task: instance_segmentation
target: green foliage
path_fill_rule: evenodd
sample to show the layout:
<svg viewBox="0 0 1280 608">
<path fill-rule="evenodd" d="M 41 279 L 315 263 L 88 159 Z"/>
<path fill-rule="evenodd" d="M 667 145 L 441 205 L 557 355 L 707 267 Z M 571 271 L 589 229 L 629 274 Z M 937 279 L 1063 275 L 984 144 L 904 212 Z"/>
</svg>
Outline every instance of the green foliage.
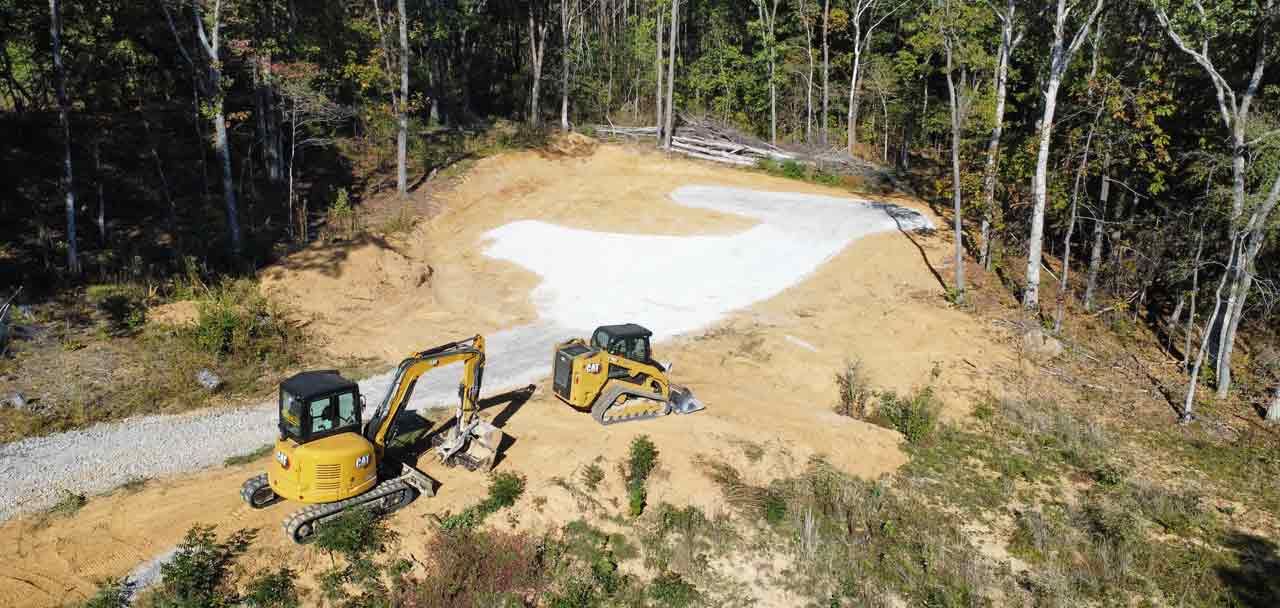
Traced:
<svg viewBox="0 0 1280 608">
<path fill-rule="evenodd" d="M 647 494 L 646 483 L 650 474 L 657 464 L 658 452 L 656 447 L 647 435 L 641 435 L 633 439 L 631 444 L 627 467 L 628 511 L 632 517 L 637 517 L 642 514 L 647 504 Z"/>
<path fill-rule="evenodd" d="M 46 515 L 64 517 L 72 515 L 77 512 L 87 504 L 88 500 L 86 494 L 79 492 L 74 492 L 67 490 L 62 490 L 60 499 L 52 506 L 45 511 Z"/>
<path fill-rule="evenodd" d="M 908 443 L 921 443 L 930 439 L 937 427 L 940 408 L 936 401 L 932 387 L 926 387 L 905 398 L 892 393 L 881 393 L 876 411 L 872 419 L 877 424 L 901 432 Z"/>
<path fill-rule="evenodd" d="M 239 358 L 260 361 L 286 362 L 291 360 L 290 347 L 300 338 L 297 330 L 287 321 L 282 310 L 258 292 L 257 284 L 244 280 L 225 281 L 197 303 L 198 315 L 195 325 L 186 331 L 189 338 L 198 350 L 221 359 Z"/>
<path fill-rule="evenodd" d="M 95 594 L 81 604 L 79 608 L 128 608 L 133 593 L 131 584 L 124 579 L 116 578 L 108 578 L 97 583 Z"/>
<path fill-rule="evenodd" d="M 245 553 L 257 532 L 253 530 L 238 530 L 219 542 L 212 526 L 197 525 L 189 529 L 173 558 L 161 566 L 162 582 L 151 603 L 157 608 L 217 607 L 234 605 L 237 598 L 230 578 L 235 560 Z"/>
<path fill-rule="evenodd" d="M 526 485 L 524 477 L 516 473 L 508 472 L 499 472 L 491 476 L 487 497 L 480 502 L 467 508 L 456 514 L 445 517 L 440 522 L 441 529 L 447 532 L 452 532 L 470 530 L 482 522 L 487 516 L 500 510 L 511 506 L 523 495 Z"/>
<path fill-rule="evenodd" d="M 667 570 L 650 582 L 648 590 L 651 599 L 659 606 L 671 608 L 684 608 L 696 605 L 699 598 L 697 590 L 690 584 L 682 579 L 680 575 Z"/>
<path fill-rule="evenodd" d="M 128 284 L 109 284 L 105 285 L 91 285 L 86 290 L 86 297 L 104 317 L 103 329 L 113 336 L 132 335 L 142 328 L 146 320 L 146 308 L 147 290 L 141 286 Z"/>
<path fill-rule="evenodd" d="M 357 508 L 345 511 L 338 517 L 318 527 L 314 542 L 315 546 L 331 554 L 337 554 L 354 561 L 370 553 L 381 551 L 389 544 L 398 538 L 398 534 L 387 525 L 385 520 L 369 509 Z"/>
<path fill-rule="evenodd" d="M 276 569 L 261 572 L 246 585 L 243 601 L 248 608 L 296 608 L 301 605 L 296 584 L 297 572 L 285 565 Z"/>
</svg>

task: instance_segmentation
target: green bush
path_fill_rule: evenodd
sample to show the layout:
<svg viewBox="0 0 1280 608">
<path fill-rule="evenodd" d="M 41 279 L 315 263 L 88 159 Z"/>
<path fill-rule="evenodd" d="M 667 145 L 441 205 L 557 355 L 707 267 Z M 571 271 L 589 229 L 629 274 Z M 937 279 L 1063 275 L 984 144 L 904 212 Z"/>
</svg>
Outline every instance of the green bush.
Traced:
<svg viewBox="0 0 1280 608">
<path fill-rule="evenodd" d="M 295 584 L 297 573 L 289 567 L 281 567 L 275 570 L 264 571 L 251 580 L 246 587 L 243 602 L 249 608 L 295 608 L 301 604 Z"/>
<path fill-rule="evenodd" d="M 645 485 L 650 474 L 657 464 L 658 452 L 652 441 L 645 434 L 634 438 L 630 446 L 630 452 L 627 465 L 628 511 L 632 517 L 637 517 L 642 514 L 646 505 L 647 493 Z"/>
<path fill-rule="evenodd" d="M 628 512 L 633 517 L 637 517 L 642 514 L 647 503 L 647 491 L 644 485 L 640 484 L 631 484 L 628 489 Z"/>
<path fill-rule="evenodd" d="M 658 606 L 673 608 L 684 608 L 695 605 L 699 598 L 697 590 L 677 573 L 666 571 L 661 574 L 650 583 L 648 591 L 651 598 Z"/>
<path fill-rule="evenodd" d="M 511 507 L 523 494 L 526 486 L 525 478 L 519 474 L 508 472 L 500 472 L 491 476 L 487 497 L 479 503 L 466 508 L 457 514 L 446 517 L 440 522 L 441 528 L 446 531 L 470 530 L 479 524 L 489 515 L 503 508 Z"/>
<path fill-rule="evenodd" d="M 807 173 L 805 165 L 793 159 L 788 159 L 783 161 L 780 168 L 781 174 L 785 177 L 793 179 L 804 179 Z"/>
<path fill-rule="evenodd" d="M 253 531 L 241 530 L 231 534 L 225 541 L 219 541 L 212 526 L 197 525 L 189 529 L 184 540 L 171 560 L 161 566 L 162 582 L 152 604 L 157 608 L 215 607 L 232 605 L 237 597 L 229 579 L 235 560 L 244 554 L 255 535 Z"/>
<path fill-rule="evenodd" d="M 114 578 L 108 578 L 99 582 L 94 595 L 81 604 L 81 608 L 129 608 L 133 591 L 132 585 L 124 579 Z"/>
<path fill-rule="evenodd" d="M 282 312 L 258 291 L 257 285 L 248 280 L 229 280 L 212 290 L 197 303 L 198 316 L 195 325 L 187 330 L 187 336 L 199 351 L 221 359 L 233 358 L 254 361 L 289 359 L 291 345 L 300 339 L 300 334 L 287 320 Z"/>
<path fill-rule="evenodd" d="M 873 421 L 882 426 L 901 432 L 908 442 L 914 444 L 924 442 L 932 436 L 938 425 L 939 409 L 932 387 L 925 387 L 909 397 L 904 398 L 891 393 L 883 393 L 879 395 L 879 403 Z"/>
<path fill-rule="evenodd" d="M 319 548 L 329 553 L 342 555 L 351 561 L 372 552 L 380 551 L 397 538 L 397 533 L 386 525 L 385 520 L 379 517 L 377 513 L 365 508 L 356 508 L 345 511 L 335 519 L 319 527 L 316 533 L 314 544 Z"/>
<path fill-rule="evenodd" d="M 132 334 L 142 328 L 146 319 L 146 292 L 141 286 L 125 284 L 111 284 L 107 285 L 91 285 L 86 290 L 86 297 L 104 317 L 103 328 L 110 335 L 119 336 Z"/>
<path fill-rule="evenodd" d="M 769 523 L 775 525 L 779 524 L 785 519 L 787 512 L 787 504 L 785 498 L 776 493 L 770 492 L 766 496 L 763 506 L 763 512 L 765 520 Z"/>
</svg>

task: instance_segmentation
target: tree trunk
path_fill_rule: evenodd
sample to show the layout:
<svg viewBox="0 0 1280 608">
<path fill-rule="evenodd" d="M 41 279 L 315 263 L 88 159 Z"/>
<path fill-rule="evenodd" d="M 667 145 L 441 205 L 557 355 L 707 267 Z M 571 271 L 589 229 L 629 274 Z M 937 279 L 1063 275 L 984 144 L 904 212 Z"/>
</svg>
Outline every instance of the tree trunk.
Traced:
<svg viewBox="0 0 1280 608">
<path fill-rule="evenodd" d="M 669 64 L 667 72 L 667 90 L 665 126 L 663 134 L 663 149 L 670 151 L 674 126 L 674 82 L 676 78 L 677 34 L 679 27 L 679 0 L 672 0 L 670 33 Z"/>
<path fill-rule="evenodd" d="M 1194 420 L 1193 410 L 1195 393 L 1198 382 L 1200 370 L 1204 361 L 1212 336 L 1212 331 L 1207 329 L 1202 340 L 1199 350 L 1191 371 L 1183 406 L 1179 421 L 1184 424 Z M 1222 304 L 1222 293 L 1229 277 L 1228 273 L 1224 273 L 1215 294 L 1215 305 L 1210 319 L 1218 319 Z M 1233 239 L 1229 258 L 1234 257 L 1236 253 L 1236 244 Z"/>
<path fill-rule="evenodd" d="M 530 103 L 529 124 L 536 126 L 540 124 L 540 85 L 545 47 L 545 39 L 547 28 L 546 24 L 537 25 L 534 11 L 532 4 L 529 9 L 528 21 L 530 30 L 531 59 L 533 76 Z"/>
<path fill-rule="evenodd" d="M 1047 171 L 1057 96 L 1063 76 L 1069 67 L 1073 56 L 1082 44 L 1104 7 L 1104 0 L 1097 0 L 1092 12 L 1080 26 L 1070 43 L 1066 42 L 1066 22 L 1069 12 L 1066 0 L 1058 0 L 1054 30 L 1054 39 L 1051 49 L 1048 81 L 1044 94 L 1044 107 L 1039 132 L 1039 145 L 1036 168 L 1032 185 L 1034 207 L 1028 244 L 1028 259 L 1023 307 L 1036 312 L 1039 308 L 1039 274 L 1042 256 L 1043 234 L 1047 193 Z"/>
<path fill-rule="evenodd" d="M 1085 147 L 1075 180 L 1070 207 L 1069 221 L 1063 241 L 1063 249 L 1061 273 L 1058 291 L 1056 297 L 1056 308 L 1054 322 L 1054 333 L 1061 331 L 1069 289 L 1069 281 L 1071 257 L 1071 246 L 1077 219 L 1078 204 L 1080 189 L 1088 174 L 1088 164 L 1095 127 L 1102 114 L 1101 106 L 1095 116 L 1094 121 L 1086 138 Z"/>
<path fill-rule="evenodd" d="M 857 125 L 860 96 L 858 91 L 861 60 L 861 45 L 855 42 L 855 48 L 851 73 L 851 80 L 847 118 L 848 153 L 853 157 L 856 151 L 857 133 Z"/>
<path fill-rule="evenodd" d="M 1030 235 L 1028 241 L 1028 258 L 1023 305 L 1027 310 L 1037 310 L 1039 306 L 1040 269 L 1042 256 L 1042 246 L 1045 211 L 1047 196 L 1047 175 L 1053 119 L 1056 108 L 1056 98 L 1061 82 L 1061 75 L 1051 76 L 1044 95 L 1044 108 L 1040 129 L 1037 162 L 1032 185 L 1032 193 L 1034 204 Z"/>
<path fill-rule="evenodd" d="M 1000 16 L 1002 22 L 1001 37 L 994 83 L 995 101 L 993 112 L 993 128 L 988 142 L 983 177 L 983 214 L 980 232 L 979 255 L 979 263 L 988 271 L 992 269 L 992 237 L 991 233 L 995 210 L 994 194 L 998 167 L 999 152 L 1007 94 L 1007 82 L 1011 55 L 1022 36 L 1014 37 L 1015 0 L 1007 0 L 1006 12 Z"/>
<path fill-rule="evenodd" d="M 1196 252 L 1193 265 L 1192 285 L 1187 323 L 1185 330 L 1185 339 L 1183 351 L 1182 369 L 1185 371 L 1189 369 L 1191 357 L 1191 352 L 1195 323 L 1197 300 L 1199 285 L 1199 272 L 1203 247 L 1204 228 L 1202 224 L 1198 235 Z"/>
<path fill-rule="evenodd" d="M 221 2 L 215 2 L 211 33 L 206 33 L 204 21 L 198 3 L 192 4 L 196 33 L 208 64 L 204 81 L 208 88 L 215 132 L 214 139 L 215 151 L 222 169 L 222 180 L 224 205 L 227 221 L 232 256 L 238 258 L 242 251 L 242 242 L 239 221 L 230 150 L 224 113 L 224 93 L 221 77 L 220 42 L 220 16 Z"/>
<path fill-rule="evenodd" d="M 883 145 L 882 162 L 888 164 L 890 124 L 886 98 L 881 92 L 880 99 L 882 109 L 884 125 L 883 134 Z"/>
<path fill-rule="evenodd" d="M 98 204 L 98 211 L 96 221 L 100 239 L 100 243 L 105 246 L 108 240 L 105 217 L 104 175 L 102 167 L 100 150 L 101 148 L 101 140 L 96 140 L 93 147 L 95 166 L 95 176 Z"/>
<path fill-rule="evenodd" d="M 665 126 L 664 97 L 663 34 L 664 25 L 662 10 L 656 10 L 655 45 L 655 58 L 656 78 L 655 101 L 656 115 L 655 124 L 658 134 L 658 142 L 662 141 L 661 133 Z"/>
<path fill-rule="evenodd" d="M 562 130 L 568 131 L 570 127 L 568 117 L 570 65 L 569 55 L 571 22 L 569 0 L 561 0 L 560 6 L 561 10 L 562 63 L 560 120 Z"/>
<path fill-rule="evenodd" d="M 1107 211 L 1110 187 L 1109 169 L 1110 163 L 1110 151 L 1109 146 L 1104 154 L 1102 167 L 1103 171 L 1100 190 L 1099 207 L 1095 213 L 1093 232 L 1093 239 L 1088 270 L 1083 306 L 1086 311 L 1092 312 L 1094 304 L 1094 297 L 1102 258 L 1105 228 L 1105 219 Z"/>
<path fill-rule="evenodd" d="M 397 191 L 400 197 L 407 197 L 407 157 L 409 78 L 409 50 L 407 32 L 407 14 L 405 0 L 398 0 L 397 4 L 399 32 L 399 53 L 400 95 L 397 111 Z"/>
<path fill-rule="evenodd" d="M 830 0 L 824 0 L 822 20 L 822 48 L 823 52 L 822 71 L 822 100 L 820 138 L 821 144 L 824 148 L 829 145 L 829 70 L 830 66 L 828 34 L 829 35 Z"/>
<path fill-rule="evenodd" d="M 813 80 L 815 73 L 815 59 L 813 50 L 812 31 L 812 23 L 805 7 L 809 0 L 801 0 L 800 10 L 805 11 L 803 22 L 805 29 L 806 53 L 808 61 L 808 68 L 806 80 L 806 107 L 805 144 L 813 144 L 812 133 L 814 116 L 813 95 Z"/>
<path fill-rule="evenodd" d="M 1274 388 L 1271 400 L 1266 410 L 1266 414 L 1265 419 L 1269 422 L 1273 422 L 1280 421 L 1280 382 L 1279 380 Z"/>
<path fill-rule="evenodd" d="M 946 61 L 946 77 L 949 95 L 951 131 L 951 154 L 953 198 L 954 233 L 954 302 L 963 305 L 965 298 L 965 284 L 963 250 L 962 205 L 960 166 L 961 124 L 959 102 L 953 76 L 952 47 L 949 33 L 943 32 Z M 851 126 L 851 155 L 853 131 Z M 857 70 L 855 65 L 855 75 Z"/>
<path fill-rule="evenodd" d="M 66 76 L 61 53 L 61 39 L 62 25 L 60 11 L 60 0 L 49 0 L 50 18 L 50 30 L 54 70 L 55 89 L 59 110 L 59 121 L 63 136 L 63 173 L 61 183 L 64 199 L 66 224 L 67 260 L 69 274 L 80 275 L 81 269 L 78 254 L 76 231 L 76 203 L 74 189 L 71 143 L 72 138 L 69 117 L 69 104 L 66 88 Z"/>
</svg>

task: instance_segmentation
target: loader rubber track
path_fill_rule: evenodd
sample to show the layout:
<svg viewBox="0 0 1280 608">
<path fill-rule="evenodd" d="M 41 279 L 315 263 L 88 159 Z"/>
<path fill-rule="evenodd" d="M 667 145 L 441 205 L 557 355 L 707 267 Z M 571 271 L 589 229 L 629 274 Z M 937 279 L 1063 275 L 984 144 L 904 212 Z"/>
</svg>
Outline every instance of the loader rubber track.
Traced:
<svg viewBox="0 0 1280 608">
<path fill-rule="evenodd" d="M 380 515 L 385 515 L 410 503 L 419 492 L 403 478 L 398 477 L 381 482 L 363 494 L 337 502 L 311 505 L 294 513 L 283 522 L 284 532 L 295 542 L 301 544 L 314 539 L 317 528 L 325 522 L 336 518 L 346 511 L 355 508 L 369 506 Z"/>
<path fill-rule="evenodd" d="M 667 415 L 670 410 L 670 403 L 661 399 L 655 399 L 653 394 L 645 391 L 638 387 L 622 383 L 615 383 L 612 387 L 605 390 L 596 400 L 591 409 L 591 415 L 600 425 L 605 425 L 646 420 Z M 626 397 L 624 404 L 617 404 L 619 397 Z"/>
</svg>

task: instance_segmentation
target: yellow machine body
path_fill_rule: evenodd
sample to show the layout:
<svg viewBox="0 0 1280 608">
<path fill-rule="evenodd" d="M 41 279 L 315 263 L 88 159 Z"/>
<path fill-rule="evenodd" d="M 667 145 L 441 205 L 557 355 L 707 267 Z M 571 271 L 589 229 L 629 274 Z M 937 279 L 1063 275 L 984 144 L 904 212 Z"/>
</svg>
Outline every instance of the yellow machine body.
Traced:
<svg viewBox="0 0 1280 608">
<path fill-rule="evenodd" d="M 360 495 L 372 488 L 378 481 L 378 463 L 374 445 L 358 433 L 347 432 L 301 444 L 289 438 L 277 440 L 272 461 L 268 467 L 267 473 L 271 488 L 279 496 L 287 500 L 306 503 L 323 503 L 334 502 Z"/>
<path fill-rule="evenodd" d="M 588 410 L 601 425 L 660 417 L 672 412 L 684 414 L 705 409 L 687 388 L 671 384 L 669 377 L 670 364 L 659 364 L 652 359 L 649 341 L 652 332 L 634 323 L 598 327 L 589 341 L 575 338 L 557 345 L 553 352 L 553 393 L 561 400 L 577 409 Z"/>
<path fill-rule="evenodd" d="M 478 415 L 478 401 L 485 360 L 483 336 L 478 336 L 415 353 L 401 361 L 382 401 L 367 420 L 362 420 L 363 404 L 358 385 L 332 370 L 302 372 L 281 383 L 279 397 L 279 433 L 267 471 L 244 482 L 240 496 L 253 508 L 264 508 L 281 500 L 310 504 L 284 521 L 285 530 L 296 542 L 307 542 L 319 526 L 352 508 L 367 508 L 386 513 L 404 506 L 421 494 L 434 495 L 434 481 L 408 463 L 388 463 L 387 446 L 401 413 L 405 411 L 419 378 L 432 370 L 456 363 L 463 363 L 455 423 L 435 451 L 446 464 L 460 463 L 469 468 L 491 467 L 503 436 L 501 431 Z"/>
</svg>

